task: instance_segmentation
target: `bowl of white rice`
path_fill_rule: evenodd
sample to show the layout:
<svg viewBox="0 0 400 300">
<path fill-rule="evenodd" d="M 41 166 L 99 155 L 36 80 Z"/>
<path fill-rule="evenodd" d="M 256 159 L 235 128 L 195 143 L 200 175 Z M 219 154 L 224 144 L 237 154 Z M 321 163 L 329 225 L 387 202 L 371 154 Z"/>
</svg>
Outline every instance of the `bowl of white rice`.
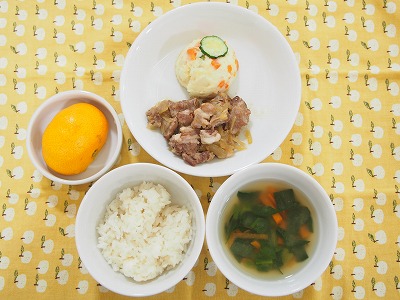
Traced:
<svg viewBox="0 0 400 300">
<path fill-rule="evenodd" d="M 149 163 L 134 163 L 114 169 L 95 182 L 84 197 L 78 211 L 76 221 L 76 246 L 83 265 L 97 282 L 109 290 L 125 296 L 148 296 L 160 293 L 174 287 L 188 274 L 195 264 L 202 249 L 205 233 L 205 224 L 204 213 L 199 198 L 188 182 L 177 173 L 163 166 Z"/>
</svg>

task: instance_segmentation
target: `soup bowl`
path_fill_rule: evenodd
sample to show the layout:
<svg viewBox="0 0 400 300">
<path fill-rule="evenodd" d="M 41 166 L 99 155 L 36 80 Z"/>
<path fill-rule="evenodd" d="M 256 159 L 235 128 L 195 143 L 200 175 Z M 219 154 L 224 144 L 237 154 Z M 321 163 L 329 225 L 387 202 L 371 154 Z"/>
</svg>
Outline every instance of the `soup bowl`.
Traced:
<svg viewBox="0 0 400 300">
<path fill-rule="evenodd" d="M 264 163 L 253 165 L 234 174 L 225 181 L 216 192 L 207 211 L 206 222 L 206 241 L 211 255 L 219 270 L 234 284 L 240 288 L 254 294 L 265 296 L 282 296 L 292 294 L 302 290 L 311 285 L 327 268 L 331 260 L 336 247 L 338 230 L 336 214 L 332 204 L 327 194 L 321 185 L 312 177 L 306 173 L 294 167 L 277 163 Z M 255 186 L 272 186 L 277 184 L 286 189 L 293 189 L 296 200 L 302 205 L 308 208 L 312 219 L 312 233 L 307 239 L 309 243 L 305 247 L 308 257 L 290 268 L 261 272 L 242 266 L 230 251 L 228 238 L 225 234 L 225 227 L 232 213 L 234 202 L 238 201 L 236 196 L 239 191 L 243 192 L 258 191 Z M 285 215 L 289 218 L 289 212 Z M 283 249 L 286 245 L 279 248 Z M 291 249 L 286 251 L 290 253 Z"/>
</svg>

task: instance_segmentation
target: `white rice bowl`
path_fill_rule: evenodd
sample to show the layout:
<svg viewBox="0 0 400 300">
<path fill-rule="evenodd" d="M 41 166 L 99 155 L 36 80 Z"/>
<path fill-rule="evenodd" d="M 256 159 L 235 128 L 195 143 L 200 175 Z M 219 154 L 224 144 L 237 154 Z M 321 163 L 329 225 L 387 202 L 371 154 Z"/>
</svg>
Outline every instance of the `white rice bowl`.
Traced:
<svg viewBox="0 0 400 300">
<path fill-rule="evenodd" d="M 191 97 L 198 97 L 203 98 L 216 96 L 215 95 L 220 92 L 226 92 L 231 85 L 237 74 L 238 68 L 238 62 L 234 51 L 227 43 L 228 51 L 225 56 L 214 59 L 212 59 L 202 53 L 199 47 L 201 39 L 196 39 L 180 52 L 175 65 L 175 70 L 176 76 L 180 84 L 187 89 L 187 91 Z M 187 51 L 192 48 L 196 48 L 196 57 L 193 61 Z M 220 66 L 216 69 L 212 64 L 212 60 L 216 60 Z M 221 86 L 220 82 L 226 83 Z"/>
<path fill-rule="evenodd" d="M 99 235 L 97 247 L 101 250 L 104 257 L 113 269 L 139 282 L 153 279 L 180 263 L 184 257 L 192 237 L 192 218 L 190 212 L 183 206 L 171 204 L 171 196 L 163 185 L 145 181 L 133 187 L 123 189 L 107 207 L 104 217 L 96 229 Z"/>
<path fill-rule="evenodd" d="M 153 295 L 165 292 L 181 282 L 196 264 L 203 246 L 205 235 L 205 223 L 204 212 L 199 197 L 193 188 L 182 176 L 170 169 L 161 165 L 148 163 L 132 163 L 115 168 L 98 179 L 86 192 L 79 207 L 76 217 L 75 228 L 75 240 L 80 262 L 81 271 L 90 274 L 97 283 L 106 289 L 119 294 L 132 297 L 141 297 Z M 170 270 L 166 270 L 160 275 L 153 279 L 139 282 L 118 271 L 114 271 L 112 266 L 105 260 L 102 250 L 98 247 L 99 241 L 99 234 L 97 229 L 103 221 L 110 203 L 125 189 L 141 185 L 144 182 L 152 182 L 162 185 L 170 194 L 171 205 L 188 208 L 191 218 L 191 239 L 184 254 L 183 260 Z"/>
</svg>

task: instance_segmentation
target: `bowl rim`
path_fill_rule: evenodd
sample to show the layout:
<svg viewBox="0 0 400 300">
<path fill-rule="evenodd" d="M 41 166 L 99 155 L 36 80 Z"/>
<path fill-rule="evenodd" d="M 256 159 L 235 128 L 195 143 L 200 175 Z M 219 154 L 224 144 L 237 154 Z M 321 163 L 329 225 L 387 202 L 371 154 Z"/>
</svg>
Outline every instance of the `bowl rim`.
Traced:
<svg viewBox="0 0 400 300">
<path fill-rule="evenodd" d="M 222 184 L 214 195 L 206 215 L 206 240 L 210 254 L 219 269 L 229 280 L 240 288 L 254 294 L 262 296 L 283 296 L 292 294 L 304 289 L 310 285 L 321 276 L 328 266 L 333 256 L 337 245 L 338 225 L 336 213 L 334 208 L 326 192 L 320 184 L 311 176 L 296 167 L 280 163 L 270 163 L 266 162 L 251 166 L 234 174 L 230 177 Z M 244 282 L 246 275 L 232 266 L 220 243 L 218 229 L 220 216 L 227 202 L 230 198 L 231 193 L 229 193 L 231 188 L 243 186 L 247 183 L 258 180 L 260 178 L 247 181 L 245 179 L 248 174 L 254 172 L 262 172 L 265 173 L 279 169 L 285 172 L 291 172 L 296 178 L 298 177 L 310 184 L 314 190 L 321 195 L 322 206 L 324 206 L 324 213 L 329 218 L 323 219 L 331 225 L 329 229 L 332 235 L 328 242 L 320 243 L 329 249 L 315 267 L 316 273 L 307 277 L 302 284 L 298 284 L 294 283 L 294 278 L 289 277 L 285 279 L 273 280 L 274 284 L 284 285 L 281 289 L 270 290 L 266 287 L 262 288 L 260 284 L 262 280 L 253 278 L 251 284 Z M 312 257 L 310 261 L 307 265 L 311 265 L 314 260 Z M 290 285 L 286 283 L 291 283 L 293 289 L 290 291 Z M 315 206 L 311 201 L 310 205 Z M 257 286 L 258 289 L 251 289 Z M 289 179 L 287 182 L 292 183 Z M 236 184 L 240 181 L 239 186 Z M 298 273 L 303 271 L 300 269 Z"/>
<path fill-rule="evenodd" d="M 104 281 L 92 268 L 90 264 L 85 266 L 91 276 L 103 286 L 112 291 L 121 295 L 137 297 L 152 296 L 163 292 L 177 284 L 186 276 L 195 265 L 199 257 L 205 241 L 205 221 L 204 212 L 199 198 L 192 186 L 178 173 L 162 165 L 151 163 L 130 163 L 116 168 L 107 173 L 94 183 L 85 195 L 77 213 L 75 225 L 76 229 L 75 236 L 75 241 L 77 250 L 84 265 L 87 256 L 91 254 L 92 244 L 89 248 L 85 249 L 81 243 L 84 238 L 80 228 L 87 227 L 84 217 L 85 211 L 89 209 L 91 195 L 97 187 L 106 185 L 109 179 L 117 173 L 124 173 L 134 170 L 140 171 L 144 168 L 151 169 L 152 172 L 165 173 L 165 176 L 171 176 L 180 184 L 184 185 L 185 189 L 191 193 L 191 202 L 193 209 L 192 218 L 196 220 L 196 230 L 191 241 L 192 245 L 191 253 L 185 253 L 185 264 L 181 266 L 177 273 L 168 278 L 167 284 L 160 284 L 147 291 L 126 291 L 128 290 L 121 291 L 114 288 L 108 281 Z M 120 192 L 126 182 L 121 182 L 118 189 Z M 112 200 L 111 198 L 105 202 L 106 206 Z M 132 181 L 139 180 L 132 177 Z M 112 271 L 111 265 L 110 270 Z"/>
<path fill-rule="evenodd" d="M 79 185 L 88 183 L 96 180 L 110 170 L 119 157 L 122 146 L 122 126 L 117 113 L 110 103 L 101 96 L 92 92 L 81 90 L 69 90 L 67 91 L 63 91 L 53 95 L 43 102 L 34 112 L 31 117 L 28 125 L 26 143 L 28 154 L 32 163 L 42 175 L 55 182 L 68 185 Z M 68 100 L 70 98 L 76 98 L 80 97 L 92 100 L 99 103 L 107 109 L 111 114 L 115 124 L 117 137 L 117 143 L 111 157 L 98 172 L 86 178 L 73 180 L 58 177 L 41 166 L 36 160 L 33 153 L 37 151 L 33 148 L 32 141 L 33 128 L 38 118 L 44 109 L 55 103 L 61 103 Z"/>
</svg>

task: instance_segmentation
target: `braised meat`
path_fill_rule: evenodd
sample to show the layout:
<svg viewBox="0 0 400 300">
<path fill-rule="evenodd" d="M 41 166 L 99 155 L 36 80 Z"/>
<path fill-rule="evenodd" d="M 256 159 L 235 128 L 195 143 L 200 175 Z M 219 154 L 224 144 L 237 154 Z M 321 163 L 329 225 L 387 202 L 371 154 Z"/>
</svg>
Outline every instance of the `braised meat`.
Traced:
<svg viewBox="0 0 400 300">
<path fill-rule="evenodd" d="M 242 150 L 244 143 L 237 138 L 241 131 L 249 122 L 249 118 L 251 113 L 243 99 L 238 96 L 231 99 L 227 94 L 222 93 L 211 99 L 202 99 L 194 98 L 176 102 L 169 100 L 163 100 L 151 108 L 146 113 L 149 127 L 155 128 L 159 128 L 162 134 L 168 143 L 170 150 L 175 154 L 182 157 L 185 162 L 193 166 L 212 160 L 214 157 L 223 158 L 232 156 L 235 150 Z"/>
</svg>

